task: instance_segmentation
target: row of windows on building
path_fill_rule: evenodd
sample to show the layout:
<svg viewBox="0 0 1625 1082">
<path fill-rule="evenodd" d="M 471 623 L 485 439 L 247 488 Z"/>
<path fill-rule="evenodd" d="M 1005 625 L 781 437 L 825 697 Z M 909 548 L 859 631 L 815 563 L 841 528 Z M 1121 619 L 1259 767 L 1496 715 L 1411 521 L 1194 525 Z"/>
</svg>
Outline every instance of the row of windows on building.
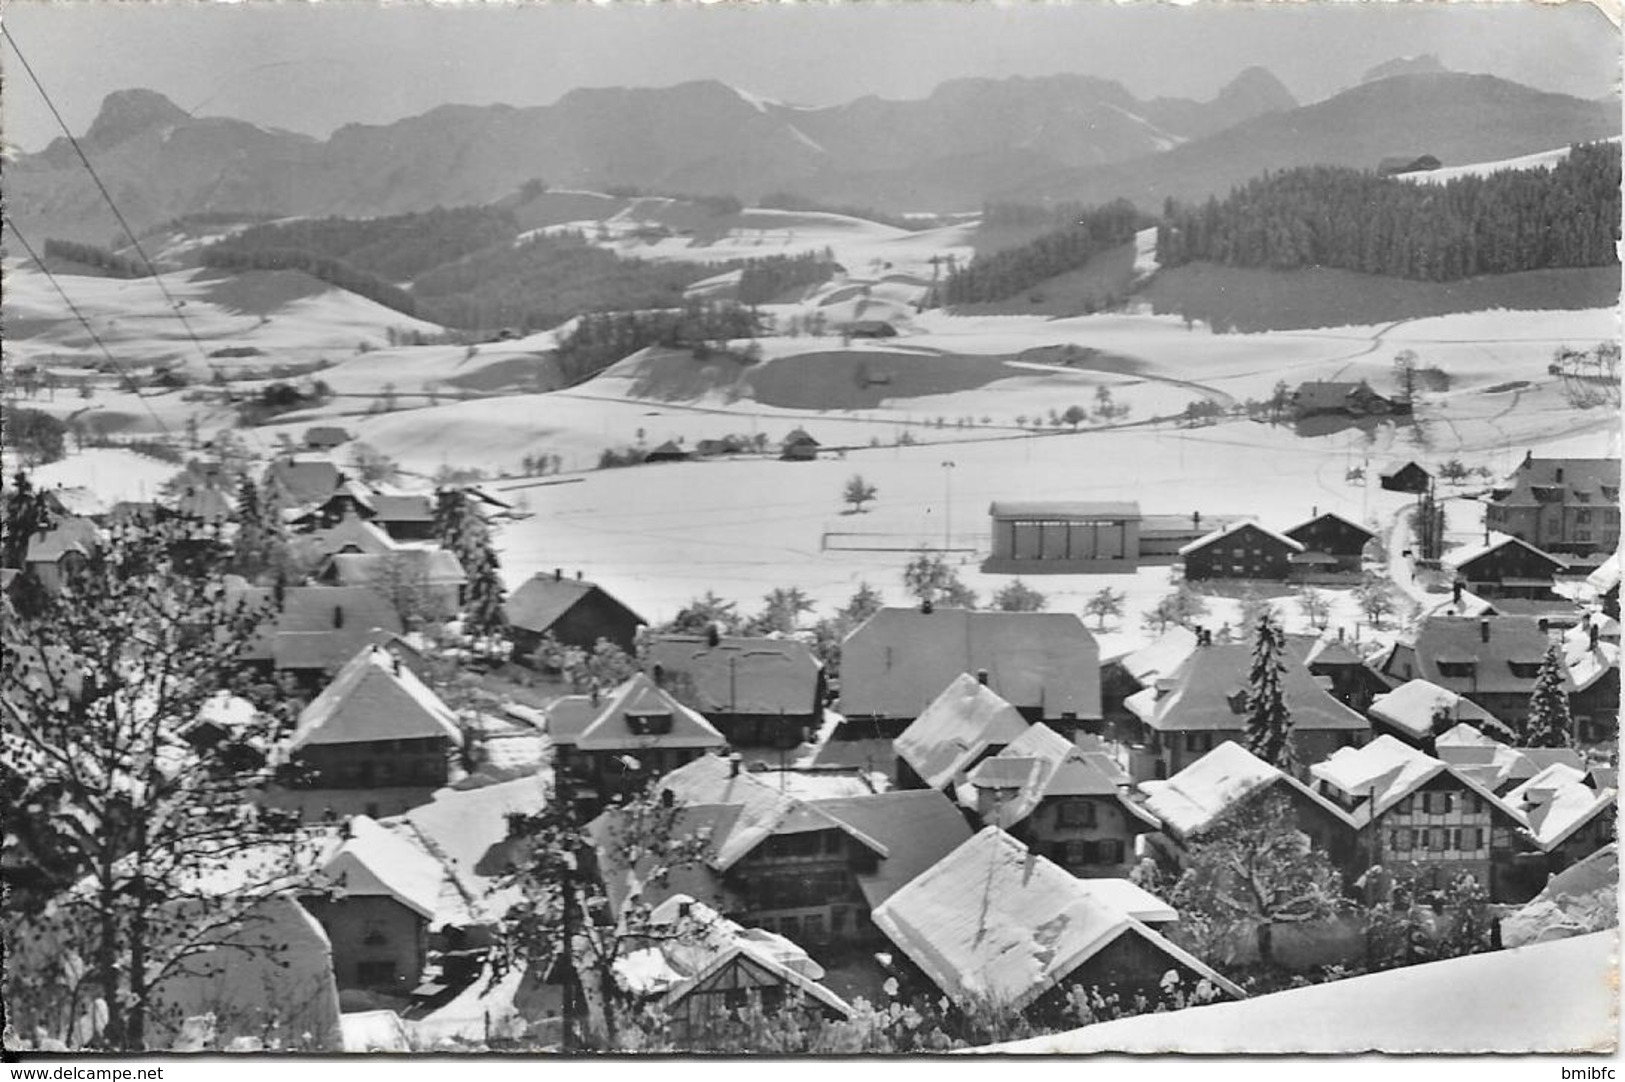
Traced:
<svg viewBox="0 0 1625 1082">
<path fill-rule="evenodd" d="M 1125 863 L 1126 846 L 1123 840 L 1113 838 L 1055 843 L 1051 845 L 1051 858 L 1064 867 L 1115 865 Z"/>
<path fill-rule="evenodd" d="M 1484 800 L 1478 793 L 1450 791 L 1431 791 L 1405 797 L 1394 805 L 1392 811 L 1399 815 L 1409 815 L 1419 810 L 1422 814 L 1435 815 L 1450 814 L 1464 809 L 1474 814 L 1482 814 L 1487 808 Z"/>
<path fill-rule="evenodd" d="M 1476 827 L 1457 828 L 1439 827 L 1410 829 L 1406 828 L 1393 829 L 1389 833 L 1389 847 L 1394 852 L 1422 851 L 1435 852 L 1475 852 L 1485 847 L 1484 829 Z"/>
</svg>

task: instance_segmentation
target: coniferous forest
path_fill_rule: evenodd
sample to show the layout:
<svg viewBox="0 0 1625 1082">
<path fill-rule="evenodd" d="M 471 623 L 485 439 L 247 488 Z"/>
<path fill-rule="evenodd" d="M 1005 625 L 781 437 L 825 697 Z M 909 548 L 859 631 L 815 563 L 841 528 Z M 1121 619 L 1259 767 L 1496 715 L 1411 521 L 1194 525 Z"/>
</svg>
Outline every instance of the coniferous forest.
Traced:
<svg viewBox="0 0 1625 1082">
<path fill-rule="evenodd" d="M 943 289 L 941 302 L 950 306 L 1002 300 L 1013 297 L 1049 278 L 1080 268 L 1104 251 L 1131 240 L 1137 230 L 1149 224 L 1130 202 L 1117 200 L 1103 206 L 1079 211 L 1073 223 L 1038 237 L 1022 245 L 974 258 L 968 265 L 950 272 Z"/>
<path fill-rule="evenodd" d="M 1262 176 L 1200 207 L 1168 203 L 1158 230 L 1158 260 L 1165 268 L 1200 261 L 1252 268 L 1290 269 L 1317 266 L 1434 282 L 1549 268 L 1600 266 L 1617 262 L 1615 243 L 1619 239 L 1621 162 L 1617 143 L 1579 145 L 1555 167 L 1453 178 L 1441 184 L 1390 178 L 1342 167 L 1304 167 Z"/>
</svg>

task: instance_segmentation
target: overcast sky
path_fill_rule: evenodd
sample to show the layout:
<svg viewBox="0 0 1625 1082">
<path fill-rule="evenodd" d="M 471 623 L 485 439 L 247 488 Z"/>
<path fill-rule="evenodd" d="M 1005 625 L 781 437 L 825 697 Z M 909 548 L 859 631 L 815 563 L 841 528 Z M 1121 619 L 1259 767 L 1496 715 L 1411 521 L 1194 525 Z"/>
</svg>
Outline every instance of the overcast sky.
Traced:
<svg viewBox="0 0 1625 1082">
<path fill-rule="evenodd" d="M 321 136 L 345 122 L 387 122 L 447 103 L 543 105 L 578 86 L 662 86 L 697 78 L 718 78 L 762 96 L 803 104 L 833 104 L 870 94 L 917 98 L 951 77 L 1076 72 L 1117 79 L 1141 96 L 1210 97 L 1240 70 L 1254 64 L 1270 68 L 1303 102 L 1323 98 L 1354 83 L 1369 66 L 1399 56 L 1434 52 L 1453 70 L 1493 73 L 1542 88 L 1598 98 L 1617 86 L 1620 48 L 1617 30 L 1589 4 L 1453 3 L 1162 4 L 935 2 L 724 6 L 681 5 L 489 4 L 376 6 L 363 0 L 174 4 L 96 0 L 10 0 L 4 22 L 76 133 L 84 130 L 107 92 L 137 86 L 158 90 L 199 115 L 226 115 Z M 7 47 L 4 113 L 7 142 L 33 151 L 58 131 Z"/>
</svg>

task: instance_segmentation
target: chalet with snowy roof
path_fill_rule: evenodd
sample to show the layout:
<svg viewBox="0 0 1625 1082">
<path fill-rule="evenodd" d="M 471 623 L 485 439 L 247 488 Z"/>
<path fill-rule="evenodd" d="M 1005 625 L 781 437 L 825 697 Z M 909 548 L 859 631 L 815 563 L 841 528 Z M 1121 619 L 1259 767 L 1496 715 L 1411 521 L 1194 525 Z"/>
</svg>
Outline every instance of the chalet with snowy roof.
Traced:
<svg viewBox="0 0 1625 1082">
<path fill-rule="evenodd" d="M 323 453 L 328 452 L 348 442 L 354 438 L 350 432 L 341 426 L 313 426 L 306 429 L 303 435 L 303 443 L 306 449 Z"/>
<path fill-rule="evenodd" d="M 1524 716 L 1552 635 L 1536 617 L 1497 615 L 1474 618 L 1431 616 L 1422 621 L 1412 641 L 1400 640 L 1375 661 L 1376 672 L 1395 685 L 1419 678 L 1468 698 L 1505 724 L 1516 727 Z M 1572 679 L 1565 676 L 1565 691 L 1575 691 Z"/>
<path fill-rule="evenodd" d="M 1015 708 L 970 674 L 959 674 L 893 742 L 897 757 L 897 783 L 900 788 L 948 789 L 962 782 L 967 771 L 982 759 L 1010 744 L 1029 728 L 1030 724 Z"/>
<path fill-rule="evenodd" d="M 1553 589 L 1555 578 L 1567 569 L 1564 562 L 1515 537 L 1500 536 L 1483 545 L 1470 546 L 1447 554 L 1446 563 L 1454 567 L 1457 579 L 1477 596 L 1494 601 L 1513 598 L 1552 601 L 1559 599 Z"/>
<path fill-rule="evenodd" d="M 875 909 L 874 922 L 917 971 L 916 990 L 941 993 L 966 1010 L 992 1000 L 1041 1024 L 1065 1017 L 1068 994 L 1076 990 L 1132 998 L 1140 994 L 1155 1002 L 1172 982 L 1190 994 L 1201 984 L 1216 998 L 1243 998 L 1242 990 L 1144 923 L 1113 880 L 1081 880 L 996 827 L 988 826 Z M 1144 903 L 1160 913 L 1166 906 L 1148 895 Z"/>
<path fill-rule="evenodd" d="M 599 805 L 628 793 L 694 759 L 726 746 L 726 738 L 699 713 L 683 704 L 640 672 L 609 693 L 561 700 L 551 712 L 549 734 L 555 743 L 555 766 L 573 778 L 576 798 L 590 797 Z M 556 716 L 561 721 L 556 728 L 551 723 Z"/>
<path fill-rule="evenodd" d="M 794 747 L 821 724 L 825 694 L 823 667 L 806 644 L 797 640 L 761 637 L 662 635 L 650 640 L 645 667 L 655 682 L 698 710 L 735 746 Z"/>
<path fill-rule="evenodd" d="M 245 653 L 245 660 L 272 671 L 290 673 L 313 690 L 358 654 L 377 630 L 400 633 L 403 629 L 398 613 L 388 599 L 374 589 L 364 587 L 306 586 L 283 589 L 280 607 L 271 612 Z M 247 586 L 241 579 L 227 579 L 227 598 L 252 610 L 271 607 L 274 601 L 272 588 Z"/>
<path fill-rule="evenodd" d="M 981 570 L 991 573 L 1026 574 L 1053 573 L 1061 574 L 1127 572 L 1137 565 L 1140 553 L 1140 508 L 1132 501 L 998 501 L 989 506 L 992 526 L 991 554 Z"/>
<path fill-rule="evenodd" d="M 1375 734 L 1387 733 L 1429 754 L 1435 753 L 1435 738 L 1459 724 L 1465 723 L 1479 729 L 1490 728 L 1506 732 L 1505 726 L 1486 710 L 1455 692 L 1422 679 L 1414 679 L 1374 698 L 1367 712 Z"/>
<path fill-rule="evenodd" d="M 292 509 L 285 513 L 289 526 L 299 533 L 331 526 L 352 514 L 372 521 L 377 515 L 377 494 L 360 480 L 345 479 L 324 499 Z"/>
<path fill-rule="evenodd" d="M 1300 384 L 1290 397 L 1289 403 L 1296 417 L 1301 418 L 1326 414 L 1340 414 L 1355 417 L 1410 413 L 1409 405 L 1385 397 L 1374 391 L 1365 380 L 1356 382 L 1308 381 Z"/>
<path fill-rule="evenodd" d="M 1247 716 L 1248 676 L 1252 660 L 1252 645 L 1245 643 L 1222 643 L 1198 648 L 1179 667 L 1157 679 L 1154 685 L 1130 697 L 1125 703 L 1137 721 L 1129 769 L 1137 781 L 1171 777 L 1226 741 L 1244 742 Z M 1282 691 L 1293 725 L 1293 747 L 1299 764 L 1315 763 L 1337 749 L 1362 744 L 1370 737 L 1367 719 L 1335 699 L 1291 652 L 1283 656 Z"/>
<path fill-rule="evenodd" d="M 401 546 L 380 526 L 351 513 L 332 526 L 292 537 L 289 543 L 300 552 L 315 558 L 318 563 L 325 557 L 338 554 L 382 555 L 398 551 Z"/>
<path fill-rule="evenodd" d="M 296 767 L 276 805 L 296 810 L 306 822 L 359 811 L 374 816 L 395 814 L 427 801 L 434 790 L 450 781 L 451 760 L 465 741 L 455 713 L 408 668 L 382 648 L 370 646 L 357 653 L 302 713 L 282 756 Z"/>
<path fill-rule="evenodd" d="M 1135 865 L 1136 837 L 1159 827 L 1157 818 L 1128 796 L 1130 778 L 1093 734 L 1080 734 L 1075 744 L 1038 722 L 994 756 L 982 760 L 957 788 L 961 805 L 973 809 L 983 825 L 998 826 L 1075 875 L 1083 878 L 1126 877 Z"/>
<path fill-rule="evenodd" d="M 321 868 L 321 878 L 335 888 L 334 894 L 311 894 L 302 903 L 321 924 L 332 944 L 334 974 L 340 990 L 357 989 L 406 997 L 419 985 L 428 957 L 431 924 L 442 917 L 442 895 L 447 886 L 444 866 L 424 846 L 362 814 L 347 819 L 341 844 Z"/>
<path fill-rule="evenodd" d="M 661 779 L 661 789 L 671 793 L 679 811 L 675 836 L 704 834 L 706 855 L 698 866 L 685 866 L 660 883 L 644 882 L 615 842 L 619 811 L 613 807 L 590 825 L 613 909 L 618 911 L 631 891 L 638 890 L 643 903 L 656 904 L 676 891 L 691 894 L 740 919 L 808 945 L 873 942 L 876 933 L 868 921 L 870 911 L 970 836 L 963 816 L 941 793 L 921 790 L 814 800 L 798 798 L 740 768 L 739 759 L 705 755 Z"/>
<path fill-rule="evenodd" d="M 1463 722 L 1438 735 L 1435 741 L 1435 756 L 1445 762 L 1458 774 L 1476 781 L 1502 796 L 1554 764 L 1561 764 L 1585 773 L 1585 760 L 1580 752 L 1571 748 L 1541 748 L 1513 747 L 1491 736 L 1490 732 L 1500 733 L 1508 740 L 1514 735 L 1498 723 L 1482 728 Z"/>
<path fill-rule="evenodd" d="M 1170 844 L 1163 846 L 1176 863 L 1183 863 L 1185 852 L 1226 816 L 1254 800 L 1276 793 L 1291 805 L 1297 828 L 1347 876 L 1358 874 L 1357 826 L 1337 805 L 1294 776 L 1258 758 L 1239 743 L 1227 742 L 1211 751 L 1168 779 L 1141 781 L 1139 788 L 1145 795 L 1144 812 L 1161 822 L 1160 837 Z"/>
<path fill-rule="evenodd" d="M 581 579 L 579 572 L 574 579 L 566 579 L 560 569 L 549 575 L 537 574 L 509 595 L 504 607 L 516 658 L 528 658 L 534 654 L 544 636 L 550 636 L 562 645 L 592 650 L 600 639 L 606 639 L 629 653 L 633 650 L 638 629 L 647 624 L 646 620 L 597 584 Z"/>
<path fill-rule="evenodd" d="M 1342 574 L 1357 574 L 1361 571 L 1363 553 L 1368 543 L 1377 536 L 1373 531 L 1333 512 L 1315 513 L 1312 518 L 1285 531 L 1283 535 L 1303 545 L 1303 551 L 1288 556 L 1294 578 L 1300 581 L 1316 581 L 1325 575 L 1334 578 Z"/>
<path fill-rule="evenodd" d="M 798 1011 L 804 1023 L 850 1018 L 853 1009 L 821 982 L 826 971 L 793 941 L 764 929 L 743 927 L 699 900 L 681 894 L 672 896 L 651 910 L 649 945 L 628 952 L 615 962 L 614 971 L 619 984 L 665 1019 L 677 1048 L 701 1048 L 724 1037 L 717 1027 L 739 1024 L 730 1016 L 754 996 L 764 1012 Z"/>
<path fill-rule="evenodd" d="M 1513 810 L 1484 785 L 1451 769 L 1446 763 L 1385 734 L 1361 748 L 1345 748 L 1309 768 L 1313 783 L 1320 794 L 1336 804 L 1361 832 L 1362 862 L 1369 866 L 1419 866 L 1424 884 L 1431 889 L 1443 888 L 1462 875 L 1472 875 L 1496 901 L 1523 901 L 1534 894 L 1546 877 L 1525 855 L 1533 850 L 1518 834 L 1523 825 Z"/>
<path fill-rule="evenodd" d="M 1284 581 L 1288 578 L 1293 556 L 1302 555 L 1306 549 L 1300 542 L 1265 528 L 1253 521 L 1242 521 L 1214 531 L 1182 547 L 1178 553 L 1183 560 L 1185 577 L 1189 582 L 1213 579 L 1245 579 Z"/>
<path fill-rule="evenodd" d="M 387 598 L 401 614 L 403 624 L 413 617 L 437 621 L 451 619 L 460 609 L 467 579 L 464 569 L 454 553 L 443 549 L 404 548 L 380 554 L 341 553 L 328 556 L 315 573 L 314 580 L 327 585 L 373 589 Z"/>
<path fill-rule="evenodd" d="M 425 493 L 395 493 L 373 492 L 371 496 L 371 520 L 397 542 L 434 541 L 434 497 Z"/>
<path fill-rule="evenodd" d="M 1617 622 L 1620 618 L 1620 588 L 1621 580 L 1619 556 L 1616 552 L 1587 576 L 1586 586 L 1594 595 L 1604 614 Z"/>
<path fill-rule="evenodd" d="M 1432 483 L 1432 475 L 1425 467 L 1414 461 L 1392 462 L 1380 470 L 1379 477 L 1380 487 L 1385 490 L 1414 494 L 1421 494 L 1428 491 Z"/>
<path fill-rule="evenodd" d="M 1524 821 L 1527 834 L 1547 857 L 1547 872 L 1555 874 L 1586 858 L 1614 840 L 1617 811 L 1617 792 L 1611 787 L 1596 789 L 1587 783 L 1585 771 L 1581 768 L 1561 763 L 1553 763 L 1504 796 L 1505 801 Z"/>
<path fill-rule="evenodd" d="M 30 572 L 46 590 L 54 592 L 60 589 L 67 578 L 83 567 L 90 557 L 100 549 L 102 542 L 99 528 L 88 518 L 75 516 L 55 519 L 50 528 L 31 537 L 24 556 L 25 567 L 19 570 Z"/>
<path fill-rule="evenodd" d="M 1102 662 L 1102 707 L 1106 723 L 1118 731 L 1134 723 L 1134 715 L 1124 704 L 1128 697 L 1153 685 L 1158 677 L 1177 669 L 1197 647 L 1198 639 L 1193 631 L 1180 625 L 1172 625 L 1149 644 Z"/>
<path fill-rule="evenodd" d="M 669 440 L 647 452 L 643 460 L 648 463 L 675 462 L 687 461 L 690 456 L 688 451 L 681 447 L 674 441 Z"/>
<path fill-rule="evenodd" d="M 821 444 L 804 429 L 799 427 L 787 434 L 781 444 L 780 459 L 788 461 L 811 461 L 816 459 Z"/>
<path fill-rule="evenodd" d="M 1043 721 L 1065 735 L 1101 720 L 1099 652 L 1095 639 L 1076 614 L 983 612 L 943 608 L 883 608 L 848 635 L 842 646 L 839 710 L 855 726 L 872 727 L 882 735 L 896 737 L 961 675 L 972 674 L 1029 721 Z"/>
<path fill-rule="evenodd" d="M 1485 527 L 1521 539 L 1544 553 L 1569 554 L 1612 553 L 1620 543 L 1620 484 L 1621 466 L 1619 458 L 1534 458 L 1531 452 L 1503 486 L 1495 489 L 1486 508 Z"/>
<path fill-rule="evenodd" d="M 268 499 L 290 509 L 326 503 L 346 480 L 344 473 L 329 459 L 324 457 L 289 457 L 275 460 L 267 469 L 262 485 Z"/>
</svg>

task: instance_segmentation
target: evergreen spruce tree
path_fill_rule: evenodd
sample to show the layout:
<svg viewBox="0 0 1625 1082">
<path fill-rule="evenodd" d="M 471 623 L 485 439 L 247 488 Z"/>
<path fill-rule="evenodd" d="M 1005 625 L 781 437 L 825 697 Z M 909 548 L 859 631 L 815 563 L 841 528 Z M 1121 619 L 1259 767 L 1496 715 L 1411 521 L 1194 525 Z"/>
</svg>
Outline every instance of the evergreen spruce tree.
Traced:
<svg viewBox="0 0 1625 1082">
<path fill-rule="evenodd" d="M 1529 710 L 1523 726 L 1522 745 L 1528 747 L 1561 748 L 1573 745 L 1573 725 L 1566 694 L 1563 688 L 1564 675 L 1558 648 L 1554 643 L 1548 649 L 1531 696 Z"/>
<path fill-rule="evenodd" d="M 468 580 L 463 609 L 465 630 L 471 635 L 487 636 L 501 633 L 507 626 L 504 610 L 505 588 L 500 575 L 500 566 L 488 524 L 473 506 L 467 493 L 460 489 L 444 489 L 437 494 L 434 527 L 442 547 L 455 554 L 462 565 Z"/>
<path fill-rule="evenodd" d="M 1291 742 L 1292 720 L 1284 699 L 1283 678 L 1285 666 L 1282 660 L 1285 646 L 1283 632 L 1267 610 L 1258 619 L 1246 701 L 1246 748 L 1259 758 L 1285 771 L 1291 771 L 1296 765 Z"/>
<path fill-rule="evenodd" d="M 238 488 L 237 522 L 238 528 L 234 538 L 231 564 L 232 570 L 252 580 L 269 567 L 276 536 L 272 523 L 267 520 L 267 509 L 261 499 L 260 491 L 251 476 L 245 475 Z"/>
</svg>

